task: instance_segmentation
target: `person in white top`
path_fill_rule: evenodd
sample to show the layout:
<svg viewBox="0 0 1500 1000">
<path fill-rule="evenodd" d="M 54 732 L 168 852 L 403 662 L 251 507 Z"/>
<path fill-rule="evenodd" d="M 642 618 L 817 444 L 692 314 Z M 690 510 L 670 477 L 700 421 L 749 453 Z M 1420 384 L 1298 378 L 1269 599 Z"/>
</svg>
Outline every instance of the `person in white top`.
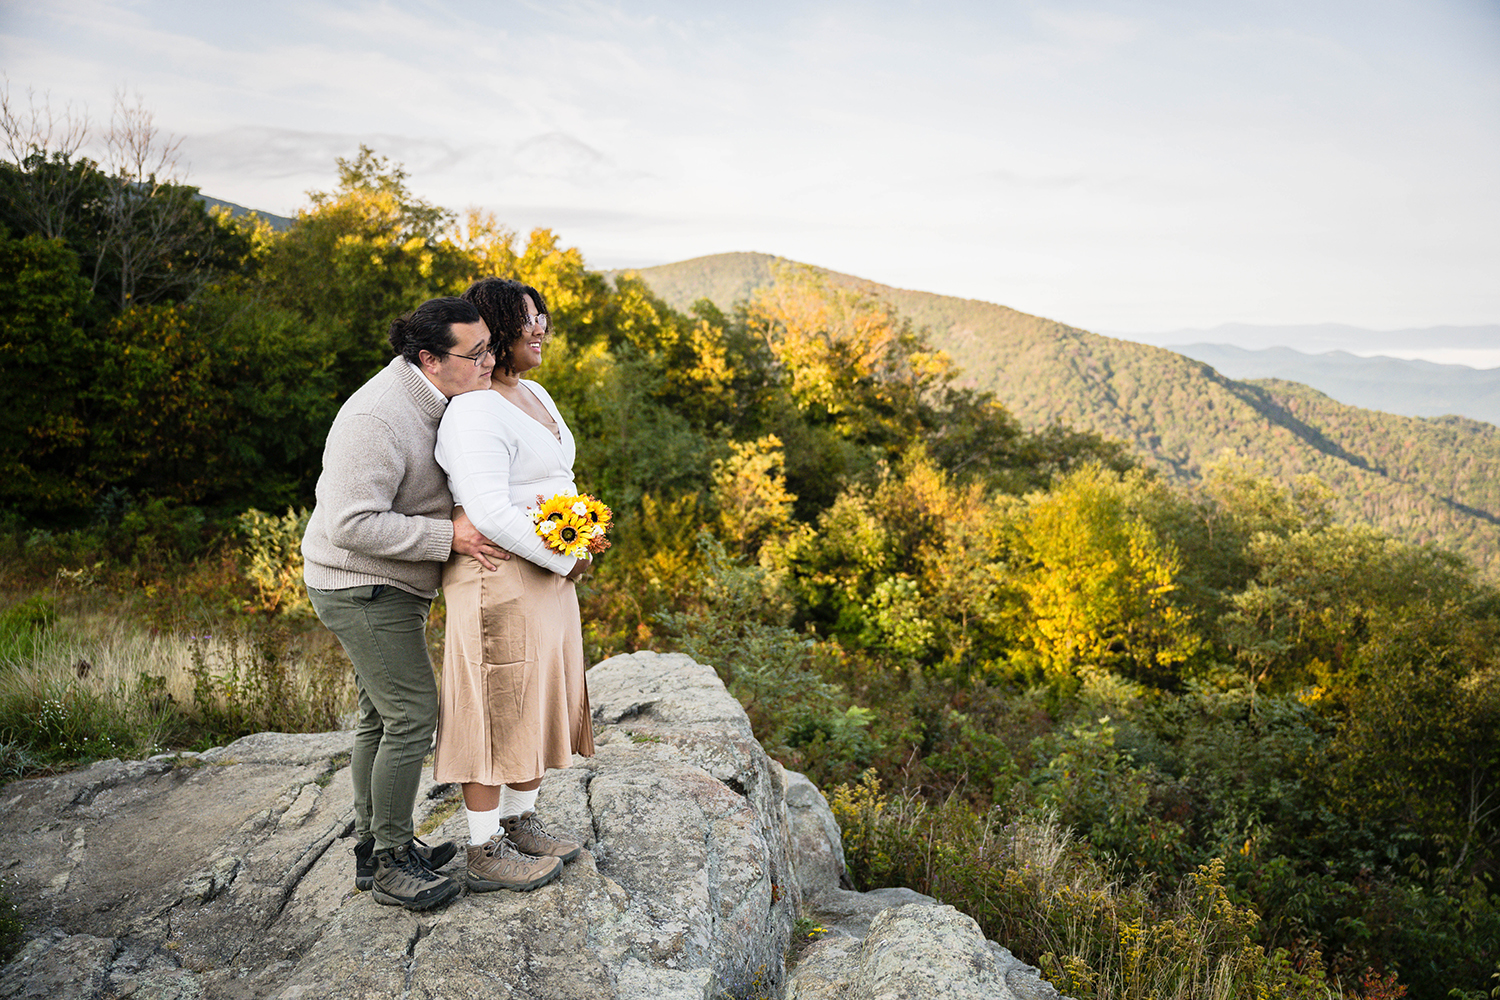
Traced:
<svg viewBox="0 0 1500 1000">
<path fill-rule="evenodd" d="M 442 575 L 448 613 L 434 777 L 439 782 L 461 783 L 470 827 L 468 882 L 471 890 L 530 889 L 553 879 L 582 846 L 549 833 L 535 813 L 536 792 L 548 767 L 569 767 L 573 754 L 593 755 L 593 743 L 578 604 L 574 585 L 590 562 L 561 555 L 544 546 L 527 511 L 549 496 L 576 492 L 573 475 L 574 440 L 551 397 L 540 384 L 520 377 L 540 364 L 549 323 L 545 300 L 536 289 L 516 281 L 488 278 L 475 283 L 462 297 L 474 304 L 490 329 L 496 360 L 490 390 L 455 398 L 446 410 L 438 432 L 435 456 L 447 476 L 454 502 L 483 535 L 515 557 L 490 569 L 468 555 L 450 558 Z"/>
</svg>

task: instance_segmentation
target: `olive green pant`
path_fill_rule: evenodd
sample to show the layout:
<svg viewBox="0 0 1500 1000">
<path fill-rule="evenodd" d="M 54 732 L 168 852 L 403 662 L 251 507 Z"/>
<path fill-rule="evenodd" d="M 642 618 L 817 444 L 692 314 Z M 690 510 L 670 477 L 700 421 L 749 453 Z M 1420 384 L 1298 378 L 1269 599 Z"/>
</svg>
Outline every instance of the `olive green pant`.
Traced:
<svg viewBox="0 0 1500 1000">
<path fill-rule="evenodd" d="M 360 704 L 351 761 L 357 839 L 361 842 L 373 834 L 377 851 L 405 845 L 414 838 L 412 814 L 424 759 L 430 749 L 438 715 L 438 690 L 426 643 L 425 628 L 431 601 L 387 584 L 326 591 L 308 588 L 310 600 L 321 621 L 336 635 L 353 664 Z"/>
</svg>

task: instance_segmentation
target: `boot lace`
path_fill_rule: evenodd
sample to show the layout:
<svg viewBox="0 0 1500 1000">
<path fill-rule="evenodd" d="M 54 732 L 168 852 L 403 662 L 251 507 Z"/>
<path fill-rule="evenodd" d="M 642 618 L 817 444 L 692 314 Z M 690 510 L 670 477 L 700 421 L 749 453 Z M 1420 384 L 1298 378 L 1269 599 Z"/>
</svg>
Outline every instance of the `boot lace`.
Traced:
<svg viewBox="0 0 1500 1000">
<path fill-rule="evenodd" d="M 440 876 L 430 871 L 415 853 L 409 849 L 393 856 L 396 868 L 408 875 L 422 882 L 429 882 L 438 880 Z"/>
</svg>

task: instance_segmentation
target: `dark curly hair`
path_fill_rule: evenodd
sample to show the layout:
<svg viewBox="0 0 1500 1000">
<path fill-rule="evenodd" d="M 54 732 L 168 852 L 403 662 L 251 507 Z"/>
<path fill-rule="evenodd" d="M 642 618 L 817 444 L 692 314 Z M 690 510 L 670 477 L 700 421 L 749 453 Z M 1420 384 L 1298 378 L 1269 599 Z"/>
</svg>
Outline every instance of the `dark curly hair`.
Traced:
<svg viewBox="0 0 1500 1000">
<path fill-rule="evenodd" d="M 475 306 L 489 329 L 491 337 L 490 343 L 495 350 L 496 370 L 509 375 L 515 374 L 513 363 L 513 351 L 522 336 L 528 313 L 523 299 L 530 295 L 540 315 L 548 315 L 548 308 L 544 298 L 536 289 L 517 280 L 490 277 L 476 281 L 463 293 L 462 298 Z M 550 316 L 548 316 L 548 336 L 551 332 Z"/>
<path fill-rule="evenodd" d="M 413 364 L 420 364 L 420 353 L 425 350 L 435 355 L 444 355 L 453 345 L 452 325 L 478 322 L 481 317 L 472 303 L 453 297 L 446 297 L 426 301 L 413 311 L 392 321 L 389 328 L 388 339 L 394 351 Z"/>
</svg>

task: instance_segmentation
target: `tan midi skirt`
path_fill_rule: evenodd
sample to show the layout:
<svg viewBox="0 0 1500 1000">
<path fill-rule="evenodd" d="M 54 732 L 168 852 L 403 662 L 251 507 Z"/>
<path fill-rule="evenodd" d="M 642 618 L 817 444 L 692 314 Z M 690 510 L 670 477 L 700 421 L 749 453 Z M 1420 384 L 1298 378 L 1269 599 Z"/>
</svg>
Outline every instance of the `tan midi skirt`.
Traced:
<svg viewBox="0 0 1500 1000">
<path fill-rule="evenodd" d="M 499 562 L 495 571 L 486 571 L 472 556 L 453 554 L 442 572 L 447 619 L 434 773 L 437 782 L 521 784 L 541 777 L 547 769 L 569 767 L 573 753 L 592 757 L 594 749 L 578 603 L 574 583 L 518 557 Z"/>
</svg>

